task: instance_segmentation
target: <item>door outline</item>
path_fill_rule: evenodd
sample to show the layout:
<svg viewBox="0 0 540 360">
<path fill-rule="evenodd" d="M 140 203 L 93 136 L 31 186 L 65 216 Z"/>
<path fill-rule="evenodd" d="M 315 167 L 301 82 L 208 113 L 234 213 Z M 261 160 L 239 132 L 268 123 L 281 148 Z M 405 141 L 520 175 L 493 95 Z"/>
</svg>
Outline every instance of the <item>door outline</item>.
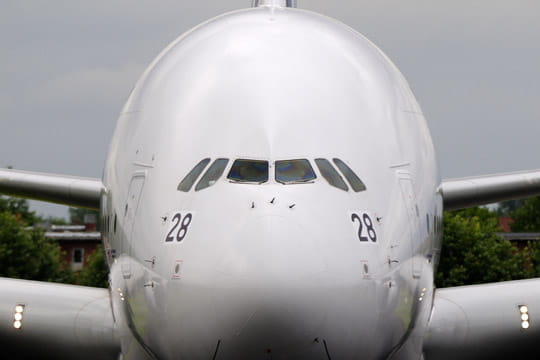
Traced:
<svg viewBox="0 0 540 360">
<path fill-rule="evenodd" d="M 421 276 L 422 264 L 421 258 L 415 252 L 415 245 L 417 242 L 417 236 L 419 236 L 419 213 L 416 195 L 414 189 L 414 181 L 409 171 L 400 170 L 396 172 L 403 200 L 409 221 L 408 222 L 408 227 L 411 240 L 410 244 L 411 248 L 413 277 L 418 278 Z"/>
</svg>

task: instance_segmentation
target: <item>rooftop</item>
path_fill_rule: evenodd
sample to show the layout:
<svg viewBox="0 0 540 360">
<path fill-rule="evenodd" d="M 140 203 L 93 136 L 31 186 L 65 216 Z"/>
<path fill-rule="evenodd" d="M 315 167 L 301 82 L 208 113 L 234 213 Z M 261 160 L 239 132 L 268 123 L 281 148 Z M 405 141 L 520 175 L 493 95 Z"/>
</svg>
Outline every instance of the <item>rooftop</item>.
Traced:
<svg viewBox="0 0 540 360">
<path fill-rule="evenodd" d="M 513 241 L 535 241 L 540 240 L 540 233 L 534 232 L 521 233 L 517 232 L 498 232 L 500 233 L 496 233 L 496 235 L 500 236 L 506 240 Z"/>
<path fill-rule="evenodd" d="M 58 232 L 46 231 L 44 237 L 61 241 L 101 241 L 101 233 L 99 232 Z"/>
</svg>

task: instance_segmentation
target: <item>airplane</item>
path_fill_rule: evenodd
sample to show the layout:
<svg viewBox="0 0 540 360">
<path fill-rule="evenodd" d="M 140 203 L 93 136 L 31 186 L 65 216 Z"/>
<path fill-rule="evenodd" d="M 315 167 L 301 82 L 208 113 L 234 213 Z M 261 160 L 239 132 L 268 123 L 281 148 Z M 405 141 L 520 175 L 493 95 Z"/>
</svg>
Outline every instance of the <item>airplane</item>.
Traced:
<svg viewBox="0 0 540 360">
<path fill-rule="evenodd" d="M 355 30 L 331 18 L 296 8 L 292 0 L 255 0 L 252 7 L 215 17 L 180 36 L 152 62 L 135 86 L 121 112 L 101 179 L 87 178 L 5 169 L 0 170 L 0 193 L 100 210 L 105 254 L 110 270 L 109 289 L 0 278 L 0 335 L 3 353 L 19 358 L 98 359 L 492 359 L 534 354 L 540 321 L 540 279 L 438 289 L 433 286 L 441 246 L 443 211 L 540 194 L 540 170 L 441 180 L 431 136 L 424 115 L 404 77 L 382 51 Z"/>
</svg>

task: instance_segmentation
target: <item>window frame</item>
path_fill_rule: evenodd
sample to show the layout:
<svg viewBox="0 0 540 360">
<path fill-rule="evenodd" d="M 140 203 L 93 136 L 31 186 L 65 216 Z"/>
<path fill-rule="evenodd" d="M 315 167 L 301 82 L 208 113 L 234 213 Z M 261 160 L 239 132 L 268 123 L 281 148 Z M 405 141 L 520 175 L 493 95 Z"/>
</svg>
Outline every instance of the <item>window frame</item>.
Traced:
<svg viewBox="0 0 540 360">
<path fill-rule="evenodd" d="M 198 181 L 205 172 L 211 163 L 211 157 L 206 157 L 199 161 L 184 177 L 180 182 L 177 187 L 177 191 L 186 192 L 190 192 L 193 187 Z M 188 178 L 191 178 L 191 180 L 188 188 L 181 188 L 185 181 L 186 183 Z M 197 173 L 193 179 L 192 176 L 196 171 Z M 202 168 L 201 166 L 202 163 Z"/>
<path fill-rule="evenodd" d="M 72 264 L 78 264 L 83 265 L 84 263 L 84 248 L 77 247 L 72 249 L 72 254 L 71 261 L 72 259 Z M 80 251 L 80 261 L 76 261 L 76 258 L 75 253 L 78 251 Z"/>
<path fill-rule="evenodd" d="M 349 165 L 339 158 L 332 158 L 332 161 L 335 166 L 340 174 L 344 177 L 352 191 L 356 193 L 366 191 L 367 187 L 360 177 L 359 177 Z M 344 172 L 340 165 L 337 164 L 339 163 L 344 166 L 344 167 L 347 172 Z M 359 188 L 357 187 L 358 183 L 361 185 Z"/>
<path fill-rule="evenodd" d="M 197 192 L 208 188 L 213 186 L 222 178 L 225 171 L 229 165 L 230 159 L 228 158 L 216 158 L 212 163 L 206 170 L 202 176 L 200 177 L 195 186 L 195 192 Z M 214 183 L 210 184 L 210 179 L 205 186 L 202 187 L 202 183 L 208 173 L 216 163 L 221 162 L 225 161 L 225 164 L 220 171 L 218 176 L 214 178 Z"/>
<path fill-rule="evenodd" d="M 340 190 L 347 192 L 349 192 L 349 187 L 347 183 L 341 174 L 334 166 L 331 162 L 331 161 L 326 158 L 319 157 L 314 159 L 315 164 L 322 178 L 324 178 L 329 185 Z M 333 184 L 328 178 L 322 170 L 318 162 L 320 160 L 326 162 L 333 171 L 336 175 L 337 174 L 339 179 L 344 187 L 341 187 L 336 184 Z"/>
<path fill-rule="evenodd" d="M 287 158 L 277 159 L 273 160 L 272 164 L 273 170 L 272 179 L 276 184 L 287 185 L 308 184 L 312 184 L 317 181 L 319 177 L 313 164 L 313 160 L 307 157 L 299 157 L 295 158 Z M 302 181 L 283 182 L 277 180 L 277 163 L 285 161 L 305 161 L 309 164 L 309 168 L 312 172 L 314 177 L 308 180 Z"/>
<path fill-rule="evenodd" d="M 231 163 L 228 169 L 227 174 L 225 177 L 230 183 L 237 184 L 244 184 L 261 185 L 271 183 L 272 164 L 269 159 L 252 158 L 242 157 L 238 157 L 231 161 Z M 237 161 L 265 162 L 267 165 L 267 176 L 266 180 L 261 182 L 253 181 L 246 181 L 233 179 L 229 177 Z"/>
</svg>

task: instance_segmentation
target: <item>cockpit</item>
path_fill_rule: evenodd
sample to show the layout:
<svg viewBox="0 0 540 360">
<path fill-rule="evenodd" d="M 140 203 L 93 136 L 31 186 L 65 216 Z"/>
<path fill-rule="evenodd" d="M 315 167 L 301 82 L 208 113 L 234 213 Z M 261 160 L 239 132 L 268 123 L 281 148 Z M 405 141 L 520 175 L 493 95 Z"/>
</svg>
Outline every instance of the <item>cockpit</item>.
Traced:
<svg viewBox="0 0 540 360">
<path fill-rule="evenodd" d="M 330 186 L 345 191 L 361 192 L 366 190 L 365 184 L 353 170 L 342 160 L 338 158 L 333 158 L 332 162 L 324 158 L 315 158 L 313 167 L 311 161 L 307 159 L 292 159 L 271 161 L 256 159 L 235 159 L 229 167 L 230 160 L 226 158 L 215 158 L 212 163 L 210 158 L 205 158 L 198 162 L 179 184 L 177 190 L 189 193 L 195 184 L 194 191 L 200 191 L 212 186 L 221 179 L 228 169 L 226 177 L 229 183 L 242 184 L 264 184 L 273 182 L 285 185 L 298 184 L 308 184 L 315 183 L 320 175 Z M 318 175 L 314 169 L 318 169 Z"/>
</svg>

